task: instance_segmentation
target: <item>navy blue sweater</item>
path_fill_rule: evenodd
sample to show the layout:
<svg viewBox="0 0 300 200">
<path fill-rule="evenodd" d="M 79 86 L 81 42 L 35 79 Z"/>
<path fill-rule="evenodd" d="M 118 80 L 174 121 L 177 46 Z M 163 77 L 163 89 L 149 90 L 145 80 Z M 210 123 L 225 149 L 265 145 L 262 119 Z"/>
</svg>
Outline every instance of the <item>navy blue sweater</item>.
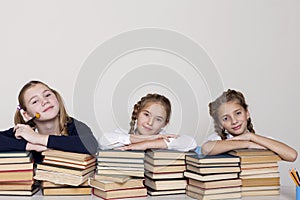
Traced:
<svg viewBox="0 0 300 200">
<path fill-rule="evenodd" d="M 81 153 L 85 153 L 93 155 L 97 152 L 98 145 L 97 141 L 92 132 L 90 128 L 84 123 L 72 118 L 72 122 L 67 124 L 68 136 L 59 136 L 49 135 L 48 141 L 47 148 L 65 151 Z M 16 139 L 12 128 L 4 131 L 0 131 L 0 152 L 7 151 L 24 151 L 26 148 L 27 141 L 23 139 Z M 39 162 L 42 160 L 42 156 L 40 152 L 33 151 L 34 158 L 35 162 Z"/>
</svg>

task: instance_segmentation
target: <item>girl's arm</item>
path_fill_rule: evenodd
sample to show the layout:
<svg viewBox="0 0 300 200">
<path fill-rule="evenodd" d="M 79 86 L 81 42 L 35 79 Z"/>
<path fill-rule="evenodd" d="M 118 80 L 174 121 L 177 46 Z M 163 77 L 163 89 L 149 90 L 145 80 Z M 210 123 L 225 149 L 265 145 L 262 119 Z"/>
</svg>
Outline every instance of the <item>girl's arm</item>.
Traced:
<svg viewBox="0 0 300 200">
<path fill-rule="evenodd" d="M 117 148 L 117 149 L 122 150 L 138 150 L 155 149 L 167 149 L 168 147 L 166 143 L 163 139 L 157 139 L 155 140 L 144 141 L 140 142 L 131 144 Z"/>
<path fill-rule="evenodd" d="M 27 141 L 26 141 L 22 139 L 16 139 L 13 135 L 13 128 L 12 128 L 8 130 L 0 133 L 0 151 L 22 151 L 26 150 L 26 147 Z M 8 132 L 10 133 L 12 134 L 8 134 Z M 11 135 L 11 137 L 9 136 L 7 135 Z"/>
<path fill-rule="evenodd" d="M 232 138 L 232 140 L 246 140 L 251 141 L 259 145 L 271 150 L 279 155 L 283 160 L 291 162 L 295 161 L 297 158 L 297 151 L 285 144 L 276 140 L 266 137 L 257 134 L 251 133 L 248 133 Z"/>
</svg>

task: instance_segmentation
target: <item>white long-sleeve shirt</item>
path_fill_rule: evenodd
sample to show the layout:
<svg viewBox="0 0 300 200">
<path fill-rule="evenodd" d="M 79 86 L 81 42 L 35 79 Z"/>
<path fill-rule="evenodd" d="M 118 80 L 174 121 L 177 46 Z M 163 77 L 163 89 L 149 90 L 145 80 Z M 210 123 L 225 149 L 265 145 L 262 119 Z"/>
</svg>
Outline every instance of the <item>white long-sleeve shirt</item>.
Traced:
<svg viewBox="0 0 300 200">
<path fill-rule="evenodd" d="M 116 129 L 115 131 L 111 132 L 104 133 L 100 138 L 99 141 L 99 147 L 102 149 L 111 149 L 131 144 L 130 139 L 130 134 L 127 133 L 129 132 L 121 129 Z M 195 139 L 187 135 L 179 135 L 179 137 L 175 138 L 169 138 L 169 142 L 165 140 L 164 141 L 166 142 L 168 149 L 172 150 L 176 150 L 186 152 L 192 150 L 194 150 L 197 146 Z M 163 131 L 158 134 L 167 134 L 167 133 Z"/>
</svg>

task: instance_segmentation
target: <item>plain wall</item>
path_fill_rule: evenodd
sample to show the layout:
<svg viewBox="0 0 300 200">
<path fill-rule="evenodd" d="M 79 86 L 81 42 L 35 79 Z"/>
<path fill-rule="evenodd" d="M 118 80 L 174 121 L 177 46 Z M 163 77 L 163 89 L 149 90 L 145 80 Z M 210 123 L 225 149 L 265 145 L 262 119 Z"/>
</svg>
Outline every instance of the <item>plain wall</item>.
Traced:
<svg viewBox="0 0 300 200">
<path fill-rule="evenodd" d="M 288 144 L 299 151 L 298 127 L 300 108 L 299 77 L 300 49 L 300 1 L 257 0 L 249 1 L 232 0 L 216 1 L 176 1 L 172 0 L 164 1 L 159 0 L 145 1 L 141 0 L 127 1 L 78 1 L 74 0 L 56 1 L 0 1 L 0 18 L 1 30 L 0 35 L 1 97 L 0 128 L 3 130 L 13 126 L 13 117 L 16 109 L 18 92 L 25 83 L 33 79 L 41 80 L 62 93 L 69 114 L 89 124 L 99 138 L 102 132 L 118 126 L 126 128 L 131 113 L 132 105 L 147 92 L 158 92 L 166 94 L 173 101 L 173 112 L 171 123 L 167 128 L 170 132 L 182 132 L 194 136 L 200 145 L 204 138 L 213 131 L 213 126 L 208 114 L 207 104 L 225 89 L 230 88 L 240 90 L 245 94 L 256 132 L 260 134 L 270 136 Z M 300 167 L 299 157 L 295 163 L 280 162 L 281 185 L 294 185 L 288 174 L 289 168 Z M 165 49 L 159 44 L 144 44 L 148 39 L 149 30 L 158 30 L 157 40 L 171 46 Z M 194 45 L 196 51 L 181 52 L 175 45 L 186 45 L 183 49 Z M 127 33 L 132 33 L 142 37 L 125 41 L 123 37 Z M 85 102 L 85 89 L 93 92 Z M 96 68 L 97 59 L 107 65 Z M 197 52 L 201 57 L 199 65 L 195 65 Z M 140 49 L 129 46 L 138 41 Z M 89 80 L 88 73 L 94 76 L 94 82 Z M 176 44 L 177 36 L 183 40 Z M 172 35 L 168 44 L 168 34 Z M 145 73 L 149 68 L 153 71 Z"/>
</svg>

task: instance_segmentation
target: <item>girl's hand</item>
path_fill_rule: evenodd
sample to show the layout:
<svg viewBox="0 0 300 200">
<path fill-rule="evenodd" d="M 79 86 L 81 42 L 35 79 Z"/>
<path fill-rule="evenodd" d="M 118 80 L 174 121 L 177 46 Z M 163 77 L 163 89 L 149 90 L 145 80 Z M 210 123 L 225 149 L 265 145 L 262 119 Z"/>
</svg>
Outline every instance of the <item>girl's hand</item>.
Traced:
<svg viewBox="0 0 300 200">
<path fill-rule="evenodd" d="M 177 138 L 180 136 L 177 134 L 159 134 L 155 135 L 152 136 L 154 136 L 152 140 L 160 139 L 167 140 L 165 141 L 170 142 L 169 138 Z"/>
<path fill-rule="evenodd" d="M 258 144 L 253 142 L 249 142 L 249 144 L 248 148 L 261 149 L 267 149 L 267 148 Z"/>
<path fill-rule="evenodd" d="M 29 142 L 34 143 L 35 139 L 36 139 L 37 135 L 33 129 L 28 125 L 22 124 L 17 124 L 14 128 L 15 133 L 15 137 L 18 139 L 21 139 L 22 138 Z"/>
<path fill-rule="evenodd" d="M 237 136 L 234 136 L 233 138 L 227 139 L 230 140 L 242 140 L 251 141 L 251 140 L 253 133 L 248 132 Z"/>
<path fill-rule="evenodd" d="M 115 149 L 119 150 L 146 150 L 147 148 L 144 142 L 139 142 L 141 143 L 136 143 L 128 145 L 121 147 Z"/>
<path fill-rule="evenodd" d="M 33 150 L 39 152 L 45 151 L 48 150 L 46 146 L 41 145 L 33 144 L 29 142 L 28 142 L 26 146 L 26 150 L 30 151 Z"/>
</svg>

